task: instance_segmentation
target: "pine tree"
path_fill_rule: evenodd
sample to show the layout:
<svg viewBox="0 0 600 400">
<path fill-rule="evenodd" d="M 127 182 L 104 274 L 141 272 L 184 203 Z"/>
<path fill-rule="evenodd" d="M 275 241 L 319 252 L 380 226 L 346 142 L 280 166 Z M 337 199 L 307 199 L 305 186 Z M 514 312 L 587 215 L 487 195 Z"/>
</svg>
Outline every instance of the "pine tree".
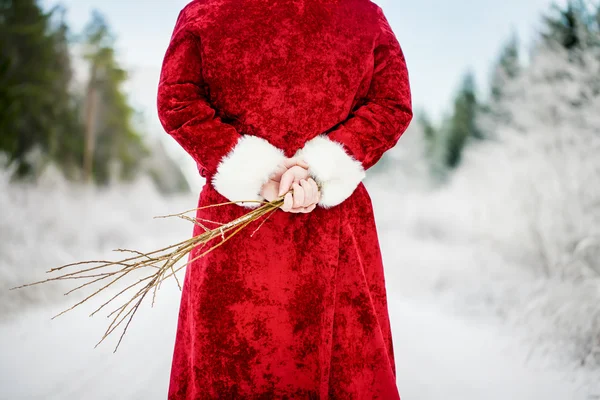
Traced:
<svg viewBox="0 0 600 400">
<path fill-rule="evenodd" d="M 32 176 L 36 173 L 35 162 L 28 157 L 32 150 L 38 149 L 45 160 L 55 157 L 59 158 L 58 143 L 66 132 L 77 132 L 76 115 L 69 95 L 67 82 L 70 78 L 70 66 L 63 47 L 65 35 L 64 24 L 57 30 L 50 24 L 55 9 L 45 14 L 35 0 L 0 0 L 0 131 L 0 150 L 8 155 L 9 163 L 16 165 L 16 172 L 19 177 Z"/>
<path fill-rule="evenodd" d="M 128 78 L 128 73 L 117 63 L 114 48 L 114 38 L 104 17 L 99 12 L 94 12 L 84 31 L 82 40 L 85 46 L 85 58 L 89 64 L 90 76 L 87 88 L 84 108 L 85 112 L 86 129 L 84 159 L 84 173 L 88 179 L 93 178 L 100 183 L 107 183 L 112 179 L 130 179 L 134 177 L 143 159 L 148 153 L 141 136 L 133 127 L 134 110 L 129 104 L 122 86 Z"/>
<path fill-rule="evenodd" d="M 416 121 L 421 127 L 422 132 L 424 136 L 424 153 L 429 169 L 430 174 L 434 181 L 439 183 L 443 180 L 445 173 L 444 162 L 445 164 L 444 156 L 445 152 L 443 140 L 444 136 L 442 136 L 443 131 L 434 125 L 429 116 L 425 110 L 418 110 L 416 113 Z"/>
<path fill-rule="evenodd" d="M 492 68 L 490 83 L 489 100 L 485 103 L 481 105 L 481 119 L 480 124 L 483 131 L 493 131 L 493 126 L 500 123 L 507 124 L 511 122 L 512 118 L 508 105 L 510 101 L 514 87 L 511 83 L 517 79 L 523 70 L 520 60 L 519 41 L 517 34 L 514 32 L 502 47 L 497 60 Z"/>
<path fill-rule="evenodd" d="M 54 83 L 58 94 L 61 98 L 58 104 L 63 106 L 57 109 L 57 116 L 62 120 L 61 129 L 56 130 L 49 147 L 49 159 L 59 165 L 66 176 L 73 179 L 79 178 L 81 170 L 83 138 L 84 140 L 83 126 L 79 117 L 80 107 L 70 90 L 74 74 L 71 62 L 70 49 L 69 29 L 65 21 L 65 8 L 58 6 L 52 14 L 56 19 L 55 26 L 53 30 L 56 51 L 55 68 L 57 72 L 57 78 Z"/>
<path fill-rule="evenodd" d="M 581 0 L 570 0 L 564 8 L 554 5 L 552 15 L 544 18 L 546 28 L 542 35 L 543 40 L 533 50 L 543 55 L 549 51 L 566 52 L 568 61 L 582 68 L 595 62 L 594 58 L 599 56 L 597 51 L 600 47 L 600 1 L 593 2 Z M 586 83 L 593 96 L 600 94 L 600 74 L 590 77 L 586 77 Z M 549 73 L 547 79 L 559 80 L 563 78 L 557 74 L 553 76 Z M 575 106 L 580 105 L 590 99 L 573 100 Z"/>
<path fill-rule="evenodd" d="M 517 34 L 513 32 L 513 34 L 501 50 L 500 55 L 493 69 L 491 81 L 491 101 L 495 103 L 499 102 L 502 98 L 504 94 L 504 89 L 507 85 L 509 81 L 514 80 L 519 74 L 521 70 L 519 51 L 519 40 Z"/>
<path fill-rule="evenodd" d="M 447 123 L 445 131 L 445 155 L 444 160 L 447 167 L 454 168 L 459 165 L 461 158 L 461 153 L 469 138 L 482 139 L 483 137 L 482 133 L 477 126 L 477 119 L 479 108 L 476 93 L 475 79 L 473 73 L 469 71 L 464 78 L 460 89 L 455 99 L 454 104 L 453 115 Z"/>
<path fill-rule="evenodd" d="M 546 19 L 546 28 L 535 48 L 528 66 L 522 70 L 516 79 L 508 83 L 505 92 L 510 94 L 499 99 L 499 105 L 509 111 L 511 118 L 510 124 L 497 121 L 490 125 L 491 135 L 496 137 L 495 160 L 486 167 L 487 159 L 481 159 L 481 165 L 475 166 L 489 176 L 501 162 L 511 166 L 503 172 L 510 175 L 504 184 L 510 185 L 510 198 L 524 213 L 520 230 L 531 237 L 526 241 L 539 259 L 540 270 L 547 276 L 574 274 L 576 263 L 600 271 L 598 257 L 585 258 L 577 249 L 590 238 L 598 238 L 598 220 L 589 216 L 600 215 L 600 191 L 598 186 L 590 183 L 600 180 L 600 159 L 597 154 L 600 147 L 598 128 L 600 124 L 600 46 L 596 45 L 600 39 L 597 21 L 598 8 L 593 9 L 578 1 L 571 1 L 563 8 L 554 6 L 552 10 L 560 17 Z M 497 187 L 492 192 L 509 193 L 506 187 Z"/>
<path fill-rule="evenodd" d="M 600 8 L 600 4 L 592 5 L 587 0 L 569 0 L 565 8 L 562 8 L 554 3 L 551 15 L 544 16 L 544 22 L 547 30 L 541 34 L 545 43 L 552 46 L 557 45 L 561 46 L 570 51 L 579 50 L 591 45 L 598 45 L 599 12 Z"/>
</svg>

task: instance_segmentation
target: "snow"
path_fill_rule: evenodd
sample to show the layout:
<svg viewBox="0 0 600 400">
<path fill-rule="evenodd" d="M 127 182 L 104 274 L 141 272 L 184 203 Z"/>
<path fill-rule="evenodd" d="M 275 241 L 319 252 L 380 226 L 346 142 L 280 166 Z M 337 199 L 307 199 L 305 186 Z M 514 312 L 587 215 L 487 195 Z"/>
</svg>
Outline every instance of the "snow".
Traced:
<svg viewBox="0 0 600 400">
<path fill-rule="evenodd" d="M 48 269 L 69 263 L 109 256 L 112 249 L 125 248 L 140 250 L 154 250 L 156 245 L 174 243 L 192 233 L 188 222 L 168 219 L 157 220 L 153 217 L 194 208 L 196 203 L 193 197 L 160 197 L 149 178 L 143 178 L 133 184 L 104 189 L 68 184 L 55 169 L 49 168 L 41 178 L 37 186 L 9 183 L 9 171 L 0 171 L 0 320 L 29 305 L 56 301 L 62 297 L 60 285 L 51 284 L 39 286 L 32 290 L 8 291 L 11 287 L 46 278 L 43 273 Z"/>
<path fill-rule="evenodd" d="M 166 398 L 171 351 L 176 327 L 177 288 L 173 285 L 162 293 L 161 299 L 153 310 L 147 309 L 138 316 L 122 347 L 114 355 L 109 345 L 93 349 L 94 341 L 106 322 L 101 319 L 85 319 L 83 313 L 66 314 L 61 320 L 48 321 L 48 315 L 52 311 L 46 308 L 29 312 L 16 321 L 0 326 L 0 353 L 4 356 L 0 367 L 0 398 L 11 399 L 159 399 Z M 508 399 L 522 400 L 551 398 L 586 399 L 586 395 L 559 373 L 542 369 L 525 363 L 526 349 L 516 344 L 507 331 L 503 333 L 493 326 L 470 323 L 441 313 L 435 306 L 411 302 L 396 296 L 391 296 L 390 305 L 396 355 L 399 387 L 404 400 L 433 399 Z"/>
<path fill-rule="evenodd" d="M 518 400 L 559 398 L 576 400 L 588 398 L 586 393 L 582 391 L 563 374 L 528 363 L 526 359 L 527 349 L 517 344 L 509 332 L 502 332 L 491 326 L 468 322 L 441 313 L 436 307 L 407 302 L 392 296 L 391 304 L 394 339 L 396 349 L 398 384 L 402 400 L 437 399 L 475 399 L 498 400 L 513 399 Z"/>
<path fill-rule="evenodd" d="M 507 250 L 506 241 L 494 241 L 479 233 L 488 221 L 483 213 L 477 218 L 468 218 L 474 206 L 450 190 L 438 192 L 386 191 L 387 186 L 373 179 L 368 185 L 374 203 L 384 260 L 399 386 L 403 400 L 459 399 L 463 400 L 498 399 L 525 400 L 555 398 L 578 400 L 598 398 L 600 391 L 596 381 L 597 369 L 574 366 L 553 335 L 543 339 L 545 351 L 535 351 L 539 336 L 555 329 L 540 313 L 527 314 L 524 305 L 549 284 L 569 294 L 567 285 L 543 281 L 521 265 L 524 259 Z M 54 320 L 49 318 L 73 303 L 62 298 L 64 286 L 46 285 L 10 293 L 3 289 L 43 277 L 43 270 L 65 263 L 108 254 L 113 247 L 152 249 L 190 236 L 191 228 L 185 220 L 155 220 L 151 217 L 194 208 L 196 195 L 163 198 L 146 182 L 100 190 L 70 185 L 51 173 L 36 187 L 10 184 L 0 172 L 0 236 L 0 278 L 3 304 L 0 315 L 0 399 L 165 399 L 177 318 L 179 291 L 174 280 L 160 290 L 154 309 L 148 303 L 137 315 L 117 353 L 113 353 L 116 336 L 94 349 L 109 321 L 99 316 L 87 318 L 92 305 L 85 305 Z M 528 322 L 524 315 L 536 316 Z"/>
</svg>

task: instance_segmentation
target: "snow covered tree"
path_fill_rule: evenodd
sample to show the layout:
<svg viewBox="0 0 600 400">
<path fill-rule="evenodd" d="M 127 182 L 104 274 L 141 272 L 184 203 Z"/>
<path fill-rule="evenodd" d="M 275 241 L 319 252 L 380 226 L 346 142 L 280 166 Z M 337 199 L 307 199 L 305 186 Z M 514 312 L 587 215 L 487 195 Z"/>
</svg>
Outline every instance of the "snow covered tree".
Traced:
<svg viewBox="0 0 600 400">
<path fill-rule="evenodd" d="M 482 113 L 479 119 L 479 125 L 481 130 L 487 132 L 493 131 L 493 127 L 498 124 L 506 124 L 510 123 L 512 118 L 510 112 L 506 106 L 511 103 L 508 100 L 509 94 L 506 89 L 519 75 L 522 71 L 519 48 L 520 44 L 517 34 L 513 34 L 502 47 L 498 59 L 493 66 L 491 72 L 489 98 L 487 102 L 481 106 Z M 488 136 L 494 136 L 489 133 Z"/>
<path fill-rule="evenodd" d="M 519 47 L 520 43 L 517 34 L 513 32 L 513 34 L 501 50 L 499 58 L 493 68 L 491 80 L 491 103 L 497 103 L 502 99 L 504 92 L 504 88 L 509 82 L 517 77 L 521 71 L 522 67 L 520 62 Z"/>
<path fill-rule="evenodd" d="M 505 86 L 503 96 L 497 103 L 511 114 L 511 122 L 485 126 L 496 139 L 492 146 L 494 150 L 478 161 L 473 171 L 490 177 L 506 175 L 505 179 L 489 179 L 487 191 L 495 198 L 504 198 L 499 207 L 517 207 L 520 212 L 511 236 L 524 235 L 521 241 L 535 260 L 536 270 L 549 277 L 578 278 L 592 274 L 600 274 L 600 184 L 600 135 L 598 129 L 600 125 L 600 47 L 593 45 L 594 39 L 577 34 L 578 19 L 589 20 L 572 2 L 559 12 L 564 16 L 564 26 L 560 29 L 554 20 L 548 22 L 549 31 L 555 31 L 554 36 L 545 33 L 532 51 L 529 66 Z M 506 217 L 496 223 L 499 228 L 510 219 Z M 591 35 L 594 31 L 589 25 L 586 31 Z M 495 199 L 488 199 L 491 205 Z"/>
<path fill-rule="evenodd" d="M 416 123 L 419 124 L 423 134 L 423 150 L 429 169 L 430 175 L 433 183 L 439 183 L 443 182 L 447 170 L 444 165 L 445 146 L 443 131 L 432 122 L 428 114 L 423 110 L 418 110 L 416 113 Z"/>
<path fill-rule="evenodd" d="M 585 0 L 569 0 L 564 8 L 554 4 L 552 10 L 552 14 L 544 17 L 546 29 L 542 36 L 543 40 L 550 45 L 559 45 L 569 50 L 581 49 L 591 45 L 600 45 L 598 33 L 599 24 L 598 17 L 600 8 L 598 4 L 594 4 Z"/>
</svg>

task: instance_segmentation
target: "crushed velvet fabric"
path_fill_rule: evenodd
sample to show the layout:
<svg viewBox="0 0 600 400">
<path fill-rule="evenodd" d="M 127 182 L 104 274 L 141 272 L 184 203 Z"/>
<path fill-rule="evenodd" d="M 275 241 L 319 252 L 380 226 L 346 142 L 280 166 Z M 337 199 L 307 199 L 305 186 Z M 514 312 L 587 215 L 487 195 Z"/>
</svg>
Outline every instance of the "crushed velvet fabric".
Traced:
<svg viewBox="0 0 600 400">
<path fill-rule="evenodd" d="M 331 208 L 318 207 L 310 214 L 275 212 L 261 228 L 252 235 L 258 224 L 251 225 L 230 241 L 187 267 L 180 308 L 168 396 L 170 400 L 213 399 L 399 399 L 382 263 L 371 199 L 361 182 L 344 202 Z M 380 7 L 366 0 L 199 0 L 190 2 L 179 14 L 163 63 L 158 92 L 158 113 L 165 130 L 196 160 L 200 173 L 208 179 L 199 196 L 198 207 L 228 201 L 210 183 L 222 158 L 233 149 L 243 135 L 256 135 L 292 156 L 310 140 L 322 134 L 337 142 L 368 171 L 389 148 L 393 147 L 413 117 L 408 74 L 402 50 Z M 220 222 L 229 221 L 249 211 L 237 204 L 197 211 L 199 217 Z"/>
</svg>

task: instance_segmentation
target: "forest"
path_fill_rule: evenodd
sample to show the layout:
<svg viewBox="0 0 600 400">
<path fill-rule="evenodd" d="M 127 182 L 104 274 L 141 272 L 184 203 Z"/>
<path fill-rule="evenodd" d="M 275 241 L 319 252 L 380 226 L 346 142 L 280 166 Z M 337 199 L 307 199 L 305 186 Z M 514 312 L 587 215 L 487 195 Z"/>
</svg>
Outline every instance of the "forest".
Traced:
<svg viewBox="0 0 600 400">
<path fill-rule="evenodd" d="M 140 174 L 150 175 L 162 192 L 176 192 L 190 190 L 187 182 L 171 159 L 162 170 L 154 165 L 155 157 L 164 156 L 164 149 L 149 141 L 139 126 L 139 113 L 131 105 L 122 87 L 128 78 L 128 71 L 121 67 L 115 53 L 115 38 L 108 23 L 100 12 L 94 12 L 82 32 L 72 32 L 65 21 L 65 8 L 59 5 L 45 11 L 36 0 L 0 0 L 0 151 L 4 156 L 5 167 L 10 168 L 15 179 L 35 181 L 48 165 L 56 166 L 66 178 L 74 182 L 91 182 L 97 185 L 106 185 L 111 182 L 130 181 Z M 85 61 L 88 72 L 86 82 L 80 82 L 74 78 L 73 54 Z"/>
<path fill-rule="evenodd" d="M 589 399 L 600 398 L 600 107 L 600 5 L 598 1 L 572 0 L 546 8 L 540 18 L 541 30 L 525 47 L 516 33 L 497 44 L 498 51 L 487 81 L 478 83 L 472 70 L 457 78 L 459 88 L 442 119 L 433 121 L 425 107 L 416 111 L 416 118 L 394 147 L 369 172 L 365 182 L 373 201 L 385 265 L 400 389 L 408 399 L 506 399 L 525 400 L 541 398 Z M 123 88 L 129 77 L 117 58 L 109 21 L 96 11 L 82 32 L 72 32 L 65 20 L 65 7 L 43 9 L 36 0 L 0 0 L 0 284 L 0 351 L 26 361 L 0 369 L 0 384 L 12 398 L 81 398 L 79 390 L 97 393 L 98 398 L 158 398 L 166 389 L 179 295 L 175 283 L 158 297 L 159 309 L 146 312 L 130 331 L 121 356 L 91 351 L 103 322 L 91 322 L 84 313 L 42 324 L 40 320 L 64 308 L 64 286 L 51 286 L 15 293 L 4 289 L 38 279 L 51 267 L 104 255 L 116 248 L 154 249 L 189 236 L 192 227 L 180 222 L 158 222 L 152 217 L 190 209 L 197 200 L 177 162 L 146 133 Z M 65 371 L 44 368 L 38 357 L 42 350 L 48 359 L 66 356 Z M 74 53 L 86 63 L 86 81 L 74 79 Z M 559 371 L 560 375 L 545 375 L 530 365 L 534 361 Z M 91 375 L 78 387 L 68 376 L 85 371 Z M 116 385 L 106 385 L 91 376 L 108 375 Z M 32 383 L 29 376 L 37 373 L 40 379 Z M 34 338 L 33 330 L 45 333 Z M 125 382 L 134 370 L 137 376 Z"/>
</svg>

